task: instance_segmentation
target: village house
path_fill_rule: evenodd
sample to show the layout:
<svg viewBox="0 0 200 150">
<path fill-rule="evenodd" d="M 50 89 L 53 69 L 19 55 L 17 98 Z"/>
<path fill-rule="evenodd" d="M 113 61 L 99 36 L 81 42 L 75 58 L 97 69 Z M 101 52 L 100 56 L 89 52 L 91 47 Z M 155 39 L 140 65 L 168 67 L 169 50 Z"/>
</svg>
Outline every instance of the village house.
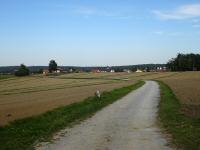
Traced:
<svg viewBox="0 0 200 150">
<path fill-rule="evenodd" d="M 128 69 L 124 69 L 123 72 L 129 73 L 132 72 Z"/>
<path fill-rule="evenodd" d="M 43 75 L 47 76 L 49 73 L 50 73 L 48 69 L 44 69 L 43 71 Z M 63 69 L 61 68 L 57 68 L 57 70 L 55 71 L 52 72 L 54 73 L 59 73 L 63 72 Z"/>
<path fill-rule="evenodd" d="M 112 73 L 115 73 L 115 70 L 113 69 L 112 68 L 110 72 Z"/>
<path fill-rule="evenodd" d="M 63 69 L 61 68 L 57 68 L 57 71 L 56 69 L 55 73 L 59 73 L 63 72 Z"/>
<path fill-rule="evenodd" d="M 49 74 L 49 70 L 45 69 L 43 71 L 43 75 L 47 76 Z"/>
<path fill-rule="evenodd" d="M 93 68 L 92 73 L 99 73 L 102 72 L 98 69 L 94 69 Z"/>
<path fill-rule="evenodd" d="M 143 70 L 137 69 L 136 73 L 140 73 L 144 71 L 141 71 Z"/>
</svg>

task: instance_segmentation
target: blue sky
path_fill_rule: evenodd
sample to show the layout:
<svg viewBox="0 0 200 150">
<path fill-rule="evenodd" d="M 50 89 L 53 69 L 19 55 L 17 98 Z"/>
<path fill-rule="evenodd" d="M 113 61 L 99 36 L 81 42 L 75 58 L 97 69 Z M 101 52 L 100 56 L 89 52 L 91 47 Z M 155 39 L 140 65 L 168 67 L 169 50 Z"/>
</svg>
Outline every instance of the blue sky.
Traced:
<svg viewBox="0 0 200 150">
<path fill-rule="evenodd" d="M 48 65 L 49 59 L 55 59 L 59 65 L 91 66 L 112 65 L 127 65 L 149 63 L 166 63 L 170 58 L 175 56 L 178 52 L 187 53 L 191 52 L 196 53 L 200 52 L 200 0 L 178 0 L 174 1 L 170 0 L 89 0 L 0 0 L 0 66 L 17 65 L 23 63 L 27 65 Z"/>
</svg>

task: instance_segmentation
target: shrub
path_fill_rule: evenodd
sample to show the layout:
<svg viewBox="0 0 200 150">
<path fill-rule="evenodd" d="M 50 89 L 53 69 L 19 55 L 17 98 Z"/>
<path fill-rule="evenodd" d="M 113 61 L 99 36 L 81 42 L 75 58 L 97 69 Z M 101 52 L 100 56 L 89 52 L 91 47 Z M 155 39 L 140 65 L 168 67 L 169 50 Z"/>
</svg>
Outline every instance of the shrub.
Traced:
<svg viewBox="0 0 200 150">
<path fill-rule="evenodd" d="M 15 76 L 28 76 L 30 73 L 29 69 L 23 64 L 21 64 L 19 69 L 15 72 Z"/>
</svg>

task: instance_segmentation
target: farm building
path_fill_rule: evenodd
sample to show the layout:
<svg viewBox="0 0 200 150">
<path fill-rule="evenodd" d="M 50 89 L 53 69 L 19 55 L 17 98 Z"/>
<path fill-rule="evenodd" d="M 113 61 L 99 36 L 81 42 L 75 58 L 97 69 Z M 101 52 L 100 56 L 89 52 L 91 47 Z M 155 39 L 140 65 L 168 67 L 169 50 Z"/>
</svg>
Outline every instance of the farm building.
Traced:
<svg viewBox="0 0 200 150">
<path fill-rule="evenodd" d="M 143 70 L 137 69 L 136 73 L 140 73 L 144 71 L 141 71 Z"/>
<path fill-rule="evenodd" d="M 98 69 L 95 69 L 91 71 L 94 73 L 98 73 L 102 72 Z"/>
<path fill-rule="evenodd" d="M 49 70 L 45 69 L 44 71 L 43 69 L 43 75 L 47 76 L 49 74 Z"/>
<path fill-rule="evenodd" d="M 128 69 L 124 69 L 123 72 L 130 73 L 132 72 Z"/>
<path fill-rule="evenodd" d="M 56 69 L 55 73 L 59 73 L 63 72 L 63 69 L 61 68 L 57 68 L 57 71 Z"/>
<path fill-rule="evenodd" d="M 113 69 L 112 68 L 110 72 L 112 73 L 115 73 L 115 70 Z"/>
</svg>

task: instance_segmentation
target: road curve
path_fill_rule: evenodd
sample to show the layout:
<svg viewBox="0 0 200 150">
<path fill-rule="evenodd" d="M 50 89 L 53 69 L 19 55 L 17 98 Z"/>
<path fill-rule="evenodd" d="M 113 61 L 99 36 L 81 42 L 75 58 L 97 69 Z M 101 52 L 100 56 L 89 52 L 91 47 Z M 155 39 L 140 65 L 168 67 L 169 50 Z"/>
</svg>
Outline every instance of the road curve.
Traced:
<svg viewBox="0 0 200 150">
<path fill-rule="evenodd" d="M 159 87 L 157 83 L 153 81 L 146 81 L 145 85 L 137 90 L 132 92 L 118 101 L 106 107 L 97 113 L 92 117 L 73 127 L 61 132 L 66 134 L 61 136 L 52 143 L 44 143 L 37 147 L 37 150 L 172 150 L 168 145 L 167 147 L 167 142 L 156 123 L 157 109 L 158 104 L 159 100 Z"/>
</svg>

